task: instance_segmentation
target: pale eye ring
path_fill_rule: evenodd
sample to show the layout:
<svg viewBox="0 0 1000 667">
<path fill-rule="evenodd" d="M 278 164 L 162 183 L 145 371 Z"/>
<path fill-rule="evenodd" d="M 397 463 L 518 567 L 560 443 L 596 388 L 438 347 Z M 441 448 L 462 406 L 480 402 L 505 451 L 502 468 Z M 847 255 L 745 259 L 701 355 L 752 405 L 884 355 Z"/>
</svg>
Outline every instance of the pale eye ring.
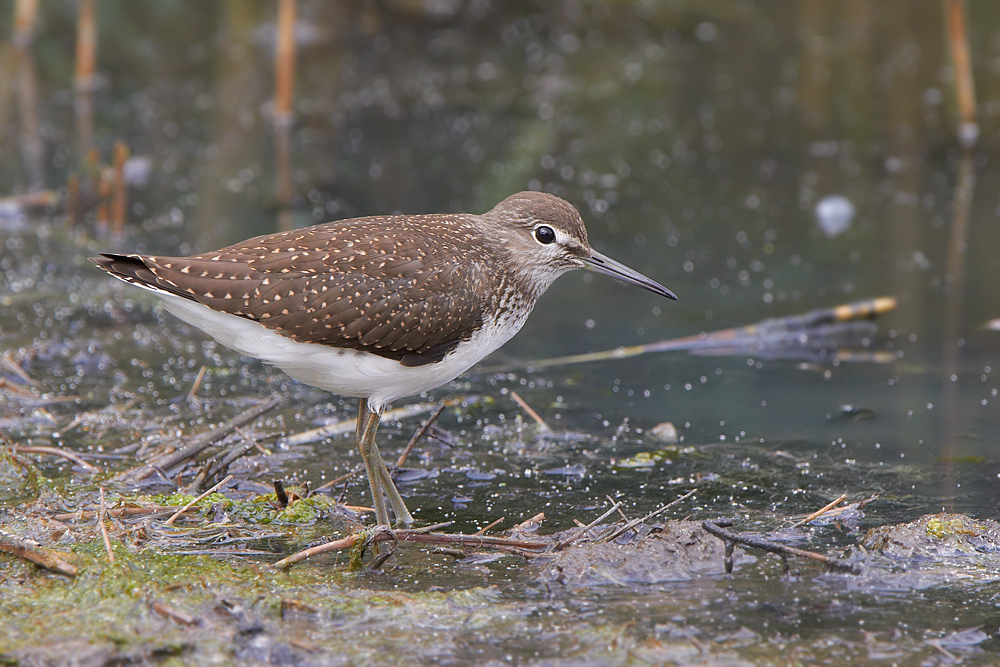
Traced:
<svg viewBox="0 0 1000 667">
<path fill-rule="evenodd" d="M 554 231 L 550 226 L 544 225 L 540 225 L 534 229 L 534 236 L 537 241 L 542 244 L 550 244 L 556 240 L 556 235 Z"/>
</svg>

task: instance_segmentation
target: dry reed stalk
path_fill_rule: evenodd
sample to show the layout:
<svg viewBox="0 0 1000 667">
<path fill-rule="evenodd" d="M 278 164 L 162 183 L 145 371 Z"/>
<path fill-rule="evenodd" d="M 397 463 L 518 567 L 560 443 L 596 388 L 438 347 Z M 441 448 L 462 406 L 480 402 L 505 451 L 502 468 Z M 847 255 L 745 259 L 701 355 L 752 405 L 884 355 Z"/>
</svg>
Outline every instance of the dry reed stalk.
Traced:
<svg viewBox="0 0 1000 667">
<path fill-rule="evenodd" d="M 17 0 L 15 7 L 14 26 L 13 40 L 16 45 L 23 47 L 31 43 L 34 35 L 34 29 L 36 21 L 38 4 L 37 0 Z"/>
<path fill-rule="evenodd" d="M 95 77 L 97 38 L 95 18 L 95 0 L 80 0 L 77 21 L 76 65 L 75 82 L 77 89 L 91 89 L 94 85 Z"/>
<path fill-rule="evenodd" d="M 296 0 L 280 0 L 278 11 L 278 27 L 276 53 L 276 75 L 275 84 L 274 119 L 277 124 L 287 124 L 291 121 L 295 71 L 295 53 L 294 30 L 296 18 Z"/>
<path fill-rule="evenodd" d="M 976 103 L 971 60 L 965 16 L 965 0 L 944 0 L 950 50 L 955 70 L 955 80 L 957 100 L 961 119 L 959 130 L 959 138 L 963 146 L 970 147 L 975 144 L 979 132 L 976 117 Z"/>
</svg>

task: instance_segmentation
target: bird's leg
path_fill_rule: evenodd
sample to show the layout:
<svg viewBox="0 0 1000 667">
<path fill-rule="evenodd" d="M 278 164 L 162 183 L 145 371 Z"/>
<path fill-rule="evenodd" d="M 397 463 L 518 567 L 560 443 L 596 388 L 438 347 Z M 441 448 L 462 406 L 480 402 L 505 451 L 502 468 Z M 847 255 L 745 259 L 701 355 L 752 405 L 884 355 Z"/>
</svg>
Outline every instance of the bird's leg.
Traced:
<svg viewBox="0 0 1000 667">
<path fill-rule="evenodd" d="M 373 506 L 376 511 L 376 520 L 379 525 L 388 525 L 388 519 L 383 492 L 387 494 L 398 524 L 408 526 L 413 524 L 413 519 L 394 483 L 375 441 L 375 435 L 381 416 L 381 409 L 377 413 L 371 410 L 366 399 L 362 398 L 360 402 L 358 423 L 356 436 L 369 478 L 373 499 Z"/>
<path fill-rule="evenodd" d="M 375 437 L 381 416 L 381 410 L 375 411 L 369 409 L 367 399 L 361 398 L 360 403 L 356 434 L 358 447 L 361 454 L 368 478 L 375 512 L 377 525 L 389 526 L 389 521 L 382 489 L 382 483 L 387 474 L 382 474 L 385 467 L 375 443 Z"/>
<path fill-rule="evenodd" d="M 410 526 L 414 523 L 413 519 L 393 481 L 391 476 L 386 466 L 379 455 L 379 461 L 381 464 L 381 469 L 382 483 L 386 494 L 387 494 L 395 516 L 397 525 Z"/>
</svg>

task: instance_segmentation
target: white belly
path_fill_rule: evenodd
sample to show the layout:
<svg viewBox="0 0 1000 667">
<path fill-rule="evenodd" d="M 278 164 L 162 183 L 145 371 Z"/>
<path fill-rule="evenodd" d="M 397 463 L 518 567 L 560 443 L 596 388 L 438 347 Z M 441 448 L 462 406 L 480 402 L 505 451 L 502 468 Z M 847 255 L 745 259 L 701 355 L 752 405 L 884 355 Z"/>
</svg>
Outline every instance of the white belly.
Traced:
<svg viewBox="0 0 1000 667">
<path fill-rule="evenodd" d="M 319 344 L 297 342 L 246 318 L 220 312 L 185 298 L 150 289 L 162 298 L 166 309 L 178 318 L 203 331 L 224 346 L 277 367 L 296 380 L 341 395 L 367 398 L 373 409 L 379 409 L 399 398 L 421 393 L 451 381 L 510 339 L 523 325 L 529 313 L 525 312 L 519 317 L 488 323 L 470 340 L 462 342 L 439 362 L 413 367 L 404 367 L 396 361 L 364 352 L 334 348 Z"/>
</svg>

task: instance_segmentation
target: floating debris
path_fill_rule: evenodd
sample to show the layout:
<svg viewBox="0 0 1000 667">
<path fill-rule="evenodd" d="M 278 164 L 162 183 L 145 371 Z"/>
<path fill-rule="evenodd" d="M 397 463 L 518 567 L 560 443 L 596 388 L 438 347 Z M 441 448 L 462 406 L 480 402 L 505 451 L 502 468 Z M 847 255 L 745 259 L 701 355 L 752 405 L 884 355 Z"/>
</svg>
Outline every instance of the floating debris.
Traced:
<svg viewBox="0 0 1000 667">
<path fill-rule="evenodd" d="M 792 359 L 820 362 L 840 361 L 886 363 L 896 360 L 896 355 L 884 350 L 869 350 L 877 328 L 872 320 L 877 316 L 895 309 L 898 301 L 892 297 L 880 297 L 812 311 L 804 314 L 764 320 L 755 324 L 641 345 L 584 354 L 553 358 L 506 366 L 482 369 L 484 373 L 502 372 L 523 366 L 533 370 L 555 366 L 625 358 L 656 352 L 683 351 L 699 355 L 746 355 L 763 359 Z"/>
</svg>

